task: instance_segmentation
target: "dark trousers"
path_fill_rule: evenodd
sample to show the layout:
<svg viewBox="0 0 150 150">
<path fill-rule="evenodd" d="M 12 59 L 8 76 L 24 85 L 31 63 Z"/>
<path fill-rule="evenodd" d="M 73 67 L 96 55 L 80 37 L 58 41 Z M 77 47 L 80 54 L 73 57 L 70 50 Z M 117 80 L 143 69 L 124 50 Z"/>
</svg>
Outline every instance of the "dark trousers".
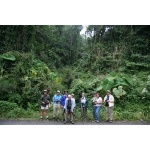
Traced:
<svg viewBox="0 0 150 150">
<path fill-rule="evenodd" d="M 62 108 L 62 119 L 64 122 L 65 118 L 65 110 L 66 109 Z"/>
<path fill-rule="evenodd" d="M 85 107 L 81 107 L 81 119 L 86 119 L 87 112 L 87 108 Z"/>
</svg>

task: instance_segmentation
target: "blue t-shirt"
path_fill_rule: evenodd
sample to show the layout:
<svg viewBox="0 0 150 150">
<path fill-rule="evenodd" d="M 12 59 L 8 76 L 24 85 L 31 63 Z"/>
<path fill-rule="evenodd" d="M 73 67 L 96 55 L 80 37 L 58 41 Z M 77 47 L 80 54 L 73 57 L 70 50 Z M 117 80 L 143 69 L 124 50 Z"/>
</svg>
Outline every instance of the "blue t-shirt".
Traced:
<svg viewBox="0 0 150 150">
<path fill-rule="evenodd" d="M 66 105 L 65 104 L 65 101 L 67 97 L 66 95 L 63 95 L 60 100 L 61 107 L 62 106 Z"/>
<path fill-rule="evenodd" d="M 55 94 L 53 98 L 53 102 L 55 103 L 56 102 L 60 102 L 62 100 L 60 100 L 62 96 L 60 95 Z"/>
</svg>

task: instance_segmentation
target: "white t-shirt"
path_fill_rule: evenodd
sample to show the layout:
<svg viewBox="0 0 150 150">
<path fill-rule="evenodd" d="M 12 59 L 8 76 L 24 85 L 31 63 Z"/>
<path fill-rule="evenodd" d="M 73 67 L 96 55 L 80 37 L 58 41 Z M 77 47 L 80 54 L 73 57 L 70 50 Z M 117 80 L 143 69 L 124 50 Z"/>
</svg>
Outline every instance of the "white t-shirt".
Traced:
<svg viewBox="0 0 150 150">
<path fill-rule="evenodd" d="M 100 97 L 96 99 L 97 100 L 95 101 L 99 103 L 94 106 L 101 106 L 102 104 L 101 105 L 102 101 L 102 98 Z"/>
<path fill-rule="evenodd" d="M 84 105 L 86 101 L 85 97 L 83 98 L 81 98 L 81 103 L 84 103 Z"/>
<path fill-rule="evenodd" d="M 74 109 L 75 105 L 76 107 L 75 98 L 72 98 L 72 103 Z"/>
</svg>

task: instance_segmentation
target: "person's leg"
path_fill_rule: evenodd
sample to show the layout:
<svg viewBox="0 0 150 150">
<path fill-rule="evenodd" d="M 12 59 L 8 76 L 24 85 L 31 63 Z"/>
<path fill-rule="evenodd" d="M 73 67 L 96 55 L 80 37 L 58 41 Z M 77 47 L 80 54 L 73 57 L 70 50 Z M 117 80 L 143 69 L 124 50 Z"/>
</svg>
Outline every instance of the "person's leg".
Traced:
<svg viewBox="0 0 150 150">
<path fill-rule="evenodd" d="M 83 107 L 81 107 L 81 119 L 83 119 Z"/>
<path fill-rule="evenodd" d="M 46 115 L 46 119 L 48 119 L 48 107 L 50 106 L 46 105 L 45 111 Z"/>
<path fill-rule="evenodd" d="M 53 107 L 53 118 L 55 121 L 56 117 L 56 104 L 54 104 Z"/>
<path fill-rule="evenodd" d="M 87 108 L 85 106 L 84 111 L 84 118 L 86 122 L 87 117 L 86 119 L 87 115 Z"/>
<path fill-rule="evenodd" d="M 113 107 L 109 107 L 109 114 L 110 122 L 112 122 L 113 118 Z"/>
<path fill-rule="evenodd" d="M 65 121 L 65 110 L 66 109 L 62 108 L 62 121 Z"/>
<path fill-rule="evenodd" d="M 95 122 L 100 122 L 100 112 L 101 106 L 95 106 L 97 107 L 96 110 L 96 117 L 97 121 Z"/>
<path fill-rule="evenodd" d="M 109 121 L 109 107 L 105 107 L 106 109 L 106 121 Z"/>
<path fill-rule="evenodd" d="M 94 110 L 95 122 L 97 120 L 96 115 L 96 108 L 97 110 L 96 106 L 94 106 Z"/>
<path fill-rule="evenodd" d="M 56 116 L 58 117 L 56 117 L 58 120 L 60 109 L 60 104 L 57 104 L 57 111 L 56 109 L 57 115 Z"/>
<path fill-rule="evenodd" d="M 39 118 L 43 119 L 44 115 L 44 107 L 41 106 L 40 115 L 41 117 Z"/>
<path fill-rule="evenodd" d="M 65 110 L 65 115 L 64 113 L 65 119 L 64 124 L 68 123 L 67 122 L 68 112 L 68 110 Z"/>
<path fill-rule="evenodd" d="M 71 123 L 74 124 L 73 113 L 73 112 L 70 113 L 71 119 Z"/>
<path fill-rule="evenodd" d="M 43 119 L 44 115 L 44 111 L 41 109 L 40 115 L 42 116 L 39 118 Z"/>
<path fill-rule="evenodd" d="M 97 106 L 95 106 L 95 121 L 99 120 L 98 119 L 97 112 Z"/>
<path fill-rule="evenodd" d="M 94 120 L 96 120 L 95 113 L 95 106 L 93 106 L 93 116 Z"/>
</svg>

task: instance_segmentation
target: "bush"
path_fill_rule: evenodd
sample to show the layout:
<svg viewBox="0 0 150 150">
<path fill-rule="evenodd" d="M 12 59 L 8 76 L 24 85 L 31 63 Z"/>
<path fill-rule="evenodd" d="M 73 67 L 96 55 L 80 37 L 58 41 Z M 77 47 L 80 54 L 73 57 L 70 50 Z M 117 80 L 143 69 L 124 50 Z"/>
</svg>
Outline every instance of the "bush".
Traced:
<svg viewBox="0 0 150 150">
<path fill-rule="evenodd" d="M 1 115 L 7 113 L 12 110 L 17 109 L 15 108 L 19 108 L 17 104 L 15 103 L 13 103 L 5 101 L 0 101 L 0 113 Z"/>
</svg>

